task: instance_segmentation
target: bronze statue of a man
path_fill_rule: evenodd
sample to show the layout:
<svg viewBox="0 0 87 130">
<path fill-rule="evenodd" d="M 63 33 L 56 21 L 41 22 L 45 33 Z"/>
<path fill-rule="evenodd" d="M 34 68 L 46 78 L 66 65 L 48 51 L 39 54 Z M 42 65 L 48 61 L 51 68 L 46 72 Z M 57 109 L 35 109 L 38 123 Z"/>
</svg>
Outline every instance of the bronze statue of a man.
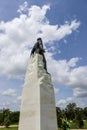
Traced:
<svg viewBox="0 0 87 130">
<path fill-rule="evenodd" d="M 37 41 L 34 46 L 31 52 L 31 56 L 32 55 L 35 53 L 37 53 L 43 56 L 44 68 L 44 70 L 45 68 L 47 72 L 46 61 L 45 56 L 44 55 L 45 51 L 43 47 L 43 43 L 41 38 L 38 38 Z"/>
</svg>

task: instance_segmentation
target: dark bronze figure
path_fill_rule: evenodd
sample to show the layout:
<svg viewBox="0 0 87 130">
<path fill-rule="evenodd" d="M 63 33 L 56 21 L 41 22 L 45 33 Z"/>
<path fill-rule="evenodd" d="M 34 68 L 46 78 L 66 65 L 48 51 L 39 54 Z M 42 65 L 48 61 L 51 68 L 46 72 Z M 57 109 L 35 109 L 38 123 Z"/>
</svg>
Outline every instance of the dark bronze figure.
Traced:
<svg viewBox="0 0 87 130">
<path fill-rule="evenodd" d="M 45 51 L 43 47 L 43 43 L 41 38 L 38 38 L 37 41 L 34 46 L 31 52 L 31 55 L 35 53 L 37 53 L 43 56 L 44 68 L 44 70 L 45 68 L 47 72 L 46 61 L 45 56 L 44 55 Z"/>
</svg>

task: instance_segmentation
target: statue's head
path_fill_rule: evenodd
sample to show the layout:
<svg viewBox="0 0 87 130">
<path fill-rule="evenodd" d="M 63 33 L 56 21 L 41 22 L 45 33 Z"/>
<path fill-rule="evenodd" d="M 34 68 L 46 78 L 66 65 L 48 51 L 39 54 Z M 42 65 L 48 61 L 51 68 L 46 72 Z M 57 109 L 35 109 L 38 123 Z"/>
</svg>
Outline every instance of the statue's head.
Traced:
<svg viewBox="0 0 87 130">
<path fill-rule="evenodd" d="M 37 42 L 42 43 L 42 39 L 41 38 L 37 38 Z"/>
</svg>

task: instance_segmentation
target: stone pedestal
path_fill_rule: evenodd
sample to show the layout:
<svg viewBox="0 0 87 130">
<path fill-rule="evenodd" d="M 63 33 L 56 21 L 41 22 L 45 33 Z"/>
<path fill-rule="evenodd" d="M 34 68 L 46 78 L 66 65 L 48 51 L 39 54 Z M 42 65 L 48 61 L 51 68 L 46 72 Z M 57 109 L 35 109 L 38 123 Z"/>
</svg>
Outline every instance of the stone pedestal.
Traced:
<svg viewBox="0 0 87 130">
<path fill-rule="evenodd" d="M 43 57 L 41 55 L 37 54 L 34 54 L 36 55 L 30 57 L 30 61 L 29 65 L 27 69 L 25 81 L 23 89 L 21 105 L 20 119 L 19 122 L 19 130 L 57 130 L 56 110 L 55 105 L 54 90 L 52 85 L 50 73 L 49 75 L 44 68 Z"/>
</svg>

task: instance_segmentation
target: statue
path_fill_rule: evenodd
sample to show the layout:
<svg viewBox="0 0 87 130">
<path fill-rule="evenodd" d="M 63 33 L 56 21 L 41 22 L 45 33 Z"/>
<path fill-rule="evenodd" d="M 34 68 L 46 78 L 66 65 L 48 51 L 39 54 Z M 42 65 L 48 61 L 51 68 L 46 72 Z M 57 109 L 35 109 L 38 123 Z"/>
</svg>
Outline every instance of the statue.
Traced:
<svg viewBox="0 0 87 130">
<path fill-rule="evenodd" d="M 47 71 L 46 62 L 45 56 L 44 55 L 45 51 L 43 47 L 43 43 L 41 38 L 38 38 L 37 41 L 34 46 L 31 52 L 31 55 L 34 55 L 34 53 L 37 53 L 43 56 L 44 69 Z"/>
</svg>

